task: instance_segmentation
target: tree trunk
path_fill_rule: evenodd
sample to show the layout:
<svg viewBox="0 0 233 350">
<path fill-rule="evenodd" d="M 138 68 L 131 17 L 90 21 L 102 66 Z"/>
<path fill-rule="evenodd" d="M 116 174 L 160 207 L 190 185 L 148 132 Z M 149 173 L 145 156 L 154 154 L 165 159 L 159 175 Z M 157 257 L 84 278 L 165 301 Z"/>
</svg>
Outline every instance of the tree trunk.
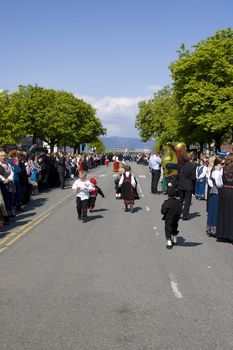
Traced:
<svg viewBox="0 0 233 350">
<path fill-rule="evenodd" d="M 32 145 L 37 144 L 37 138 L 34 134 L 32 137 Z"/>
<path fill-rule="evenodd" d="M 80 154 L 80 144 L 75 144 L 73 154 L 77 154 L 76 153 Z"/>
<path fill-rule="evenodd" d="M 214 151 L 215 153 L 220 152 L 221 152 L 221 136 L 219 135 L 215 135 L 215 140 Z"/>
<path fill-rule="evenodd" d="M 50 153 L 53 153 L 54 151 L 54 144 L 50 144 Z"/>
<path fill-rule="evenodd" d="M 202 142 L 200 142 L 200 153 L 203 153 L 204 143 Z"/>
</svg>

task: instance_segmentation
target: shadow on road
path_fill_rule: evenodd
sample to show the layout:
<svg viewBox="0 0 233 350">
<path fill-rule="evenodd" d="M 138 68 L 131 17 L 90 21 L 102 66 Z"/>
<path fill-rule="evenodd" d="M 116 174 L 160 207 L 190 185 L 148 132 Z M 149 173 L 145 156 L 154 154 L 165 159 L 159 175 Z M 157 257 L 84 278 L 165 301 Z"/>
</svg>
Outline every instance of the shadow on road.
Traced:
<svg viewBox="0 0 233 350">
<path fill-rule="evenodd" d="M 94 208 L 93 213 L 98 212 L 104 211 L 108 211 L 110 209 L 102 208 L 100 209 L 95 209 Z"/>
<path fill-rule="evenodd" d="M 87 221 L 87 222 L 102 218 L 104 217 L 101 215 L 91 215 L 93 216 L 88 216 Z"/>
<path fill-rule="evenodd" d="M 201 216 L 200 212 L 194 212 L 189 214 L 189 219 L 192 219 L 196 217 L 200 217 Z"/>
<path fill-rule="evenodd" d="M 189 247 L 193 247 L 198 246 L 204 243 L 196 242 L 186 242 L 186 241 L 182 236 L 178 236 L 177 239 L 177 244 L 178 246 Z"/>
<path fill-rule="evenodd" d="M 0 230 L 0 238 L 4 237 L 8 234 L 14 229 L 24 225 L 28 223 L 33 220 L 29 219 L 29 218 L 36 215 L 38 213 L 34 212 L 30 212 L 33 210 L 44 205 L 46 203 L 47 199 L 47 198 L 40 197 L 42 198 L 35 198 L 24 206 L 21 212 L 17 213 L 18 214 L 14 217 L 12 219 L 11 217 L 8 225 L 4 225 Z M 24 219 L 28 219 L 29 220 L 24 220 Z"/>
<path fill-rule="evenodd" d="M 134 207 L 133 210 L 134 214 L 135 213 L 139 211 L 142 210 L 142 207 Z"/>
<path fill-rule="evenodd" d="M 8 225 L 3 225 L 5 226 L 1 228 L 0 235 L 0 239 L 4 237 L 8 234 L 12 232 L 13 229 L 19 228 L 19 227 L 24 225 L 30 222 L 32 220 L 29 220 L 25 221 L 15 221 L 11 223 Z"/>
</svg>

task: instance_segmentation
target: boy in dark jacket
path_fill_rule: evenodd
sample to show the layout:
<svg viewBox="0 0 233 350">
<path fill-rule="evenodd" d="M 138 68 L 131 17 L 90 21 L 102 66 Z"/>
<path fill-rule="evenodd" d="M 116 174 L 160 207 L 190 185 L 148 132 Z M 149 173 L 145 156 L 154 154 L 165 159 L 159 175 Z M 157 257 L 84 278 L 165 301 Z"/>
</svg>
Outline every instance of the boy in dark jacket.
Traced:
<svg viewBox="0 0 233 350">
<path fill-rule="evenodd" d="M 97 195 L 100 194 L 103 198 L 105 197 L 104 194 L 99 186 L 97 186 L 97 182 L 95 178 L 91 178 L 90 181 L 93 184 L 94 188 L 91 192 L 89 197 L 88 204 L 89 212 L 91 213 L 93 210 L 94 209 Z"/>
<path fill-rule="evenodd" d="M 165 234 L 167 242 L 166 246 L 168 250 L 173 248 L 171 247 L 177 243 L 176 237 L 179 231 L 178 230 L 178 222 L 180 217 L 180 213 L 181 213 L 179 200 L 176 197 L 176 191 L 174 187 L 173 186 L 169 186 L 167 190 L 168 197 L 169 198 L 163 202 L 161 209 L 161 214 L 163 214 L 163 218 L 161 219 L 165 221 Z"/>
</svg>

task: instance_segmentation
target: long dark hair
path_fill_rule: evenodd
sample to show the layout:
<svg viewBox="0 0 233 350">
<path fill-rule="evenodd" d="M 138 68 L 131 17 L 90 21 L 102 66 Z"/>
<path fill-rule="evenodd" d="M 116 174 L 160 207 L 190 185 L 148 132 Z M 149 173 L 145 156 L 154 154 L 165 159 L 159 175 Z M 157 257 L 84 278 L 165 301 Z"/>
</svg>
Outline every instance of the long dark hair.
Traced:
<svg viewBox="0 0 233 350">
<path fill-rule="evenodd" d="M 212 167 L 210 175 L 211 175 L 211 179 L 212 178 L 212 174 L 215 169 L 216 166 L 222 163 L 222 159 L 221 158 L 217 156 L 214 161 L 213 167 Z"/>
<path fill-rule="evenodd" d="M 227 174 L 232 174 L 233 172 L 233 153 L 229 153 L 231 154 L 227 155 L 225 163 L 224 172 L 227 176 Z"/>
</svg>

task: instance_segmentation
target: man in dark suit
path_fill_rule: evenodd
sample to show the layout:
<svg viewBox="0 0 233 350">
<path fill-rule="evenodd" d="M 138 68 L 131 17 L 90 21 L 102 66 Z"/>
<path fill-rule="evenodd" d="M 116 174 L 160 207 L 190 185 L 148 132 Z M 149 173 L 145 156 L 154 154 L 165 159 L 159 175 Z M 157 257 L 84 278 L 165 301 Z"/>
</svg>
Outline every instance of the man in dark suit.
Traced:
<svg viewBox="0 0 233 350">
<path fill-rule="evenodd" d="M 57 164 L 57 170 L 59 175 L 60 183 L 60 188 L 63 189 L 64 189 L 65 185 L 65 172 L 66 168 L 65 163 L 65 159 L 64 155 L 62 151 L 60 151 L 56 160 Z"/>
<path fill-rule="evenodd" d="M 178 178 L 178 188 L 180 200 L 180 207 L 182 214 L 183 212 L 182 219 L 183 220 L 188 220 L 189 211 L 191 203 L 191 200 L 194 189 L 196 177 L 196 163 L 192 160 L 190 160 L 185 163 L 180 172 Z"/>
</svg>

